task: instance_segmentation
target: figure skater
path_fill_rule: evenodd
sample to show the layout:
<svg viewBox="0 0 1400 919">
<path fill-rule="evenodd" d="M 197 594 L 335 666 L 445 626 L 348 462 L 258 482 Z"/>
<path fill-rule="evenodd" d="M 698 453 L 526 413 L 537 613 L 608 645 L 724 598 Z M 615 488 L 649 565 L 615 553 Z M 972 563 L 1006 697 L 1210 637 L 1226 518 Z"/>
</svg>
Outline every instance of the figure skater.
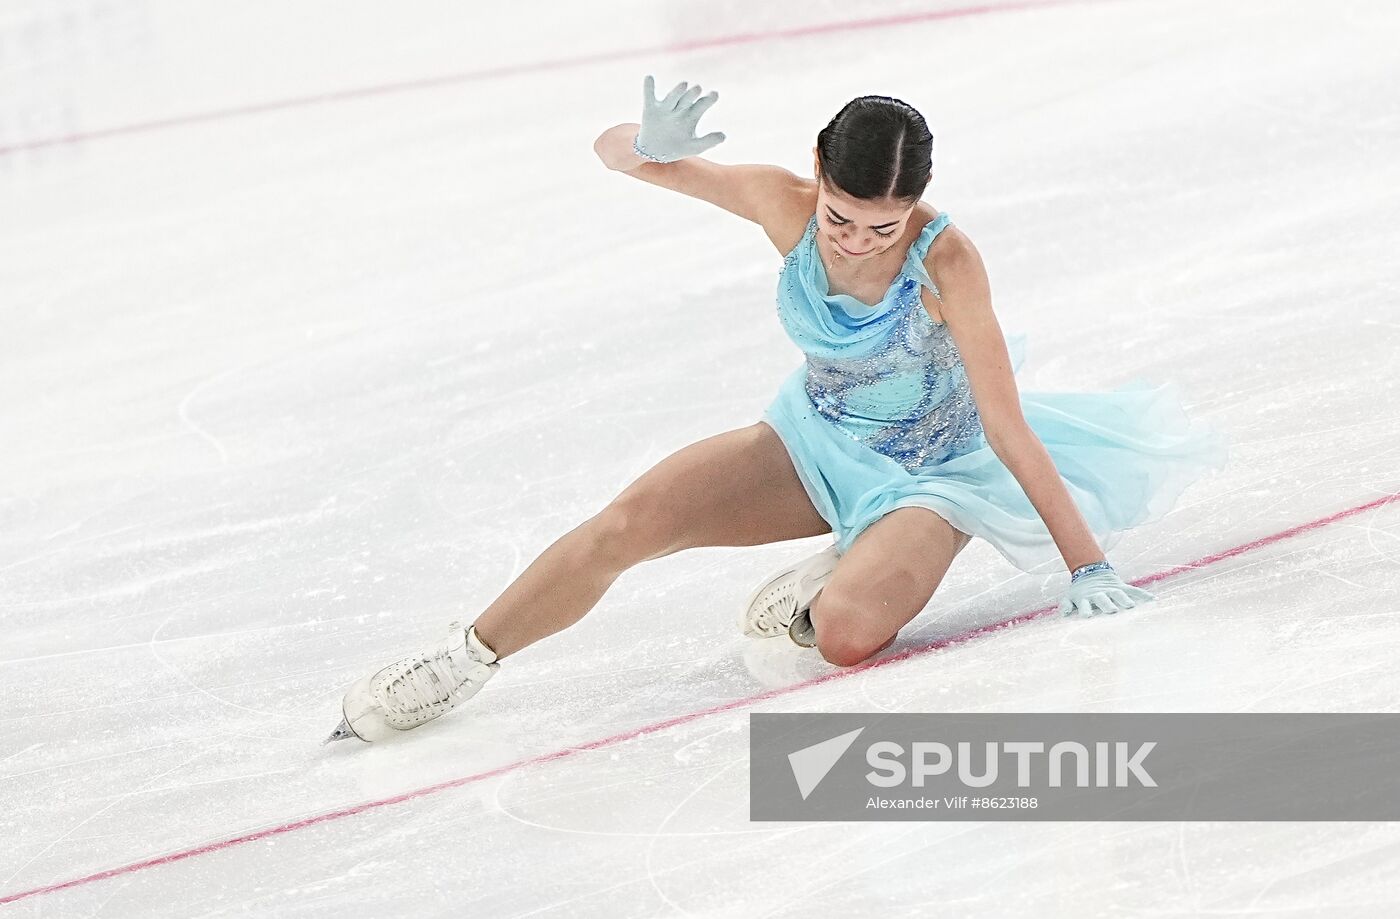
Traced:
<svg viewBox="0 0 1400 919">
<path fill-rule="evenodd" d="M 1225 459 L 1225 441 L 1215 432 L 1185 430 L 1186 417 L 1172 385 L 1129 387 L 1105 393 L 1019 393 L 1014 376 L 1023 360 L 1024 335 L 1006 340 L 993 310 L 987 275 L 973 241 L 922 199 L 932 177 L 933 135 L 918 111 L 894 97 L 864 96 L 847 103 L 816 137 L 812 180 L 773 165 L 722 165 L 698 156 L 725 140 L 719 131 L 696 137 L 697 122 L 719 97 L 682 82 L 660 99 L 646 76 L 641 124 L 620 124 L 599 135 L 593 149 L 609 169 L 716 205 L 761 227 L 783 258 L 777 292 L 778 320 L 806 356 L 756 423 L 688 445 L 648 470 L 596 514 L 556 540 L 465 629 L 453 622 L 442 644 L 398 661 L 355 683 L 344 697 L 342 723 L 329 739 L 379 740 L 437 718 L 473 696 L 510 655 L 580 621 L 624 570 L 693 547 L 749 546 L 833 534 L 826 550 L 774 573 L 749 596 L 740 614 L 742 632 L 761 639 L 785 635 L 837 666 L 853 666 L 884 650 L 927 604 L 956 556 L 975 535 L 1024 571 L 1058 557 L 1070 575 L 1060 612 L 1088 615 L 1126 610 L 1154 597 L 1122 579 L 1104 555 L 1124 531 L 1165 515 L 1185 487 Z"/>
</svg>

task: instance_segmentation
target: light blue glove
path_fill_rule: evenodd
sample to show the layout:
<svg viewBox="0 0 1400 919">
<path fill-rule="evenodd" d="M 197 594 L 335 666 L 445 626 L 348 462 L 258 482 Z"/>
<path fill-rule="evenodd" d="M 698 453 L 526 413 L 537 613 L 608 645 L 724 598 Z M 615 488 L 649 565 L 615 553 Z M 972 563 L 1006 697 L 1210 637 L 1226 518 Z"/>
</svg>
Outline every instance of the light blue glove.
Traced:
<svg viewBox="0 0 1400 919">
<path fill-rule="evenodd" d="M 1100 612 L 1112 614 L 1155 599 L 1154 595 L 1143 589 L 1124 582 L 1106 560 L 1076 569 L 1066 597 L 1060 605 L 1058 611 L 1063 617 L 1078 614 L 1090 616 Z"/>
<path fill-rule="evenodd" d="M 721 143 L 726 138 L 722 132 L 714 132 L 698 138 L 694 135 L 698 119 L 718 100 L 718 93 L 713 91 L 699 99 L 702 88 L 698 85 L 690 87 L 684 82 L 678 84 L 661 100 L 655 99 L 654 78 L 648 74 L 644 81 L 642 124 L 632 147 L 639 156 L 654 162 L 668 163 L 701 153 Z"/>
</svg>

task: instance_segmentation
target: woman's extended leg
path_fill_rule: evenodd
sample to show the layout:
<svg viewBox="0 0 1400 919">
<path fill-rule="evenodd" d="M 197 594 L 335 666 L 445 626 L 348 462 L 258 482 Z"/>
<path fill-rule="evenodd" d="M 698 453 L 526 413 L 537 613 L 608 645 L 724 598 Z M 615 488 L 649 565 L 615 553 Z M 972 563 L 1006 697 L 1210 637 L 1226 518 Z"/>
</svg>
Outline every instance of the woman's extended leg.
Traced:
<svg viewBox="0 0 1400 919">
<path fill-rule="evenodd" d="M 819 651 L 826 660 L 840 666 L 853 666 L 892 644 L 900 629 L 924 609 L 955 557 L 971 539 L 927 507 L 903 507 L 890 512 L 863 531 L 838 562 L 828 581 L 813 602 L 810 613 Z"/>
<path fill-rule="evenodd" d="M 807 496 L 784 445 L 769 424 L 760 423 L 706 438 L 667 457 L 627 487 L 602 510 L 550 545 L 475 621 L 477 634 L 501 659 L 578 621 L 594 606 L 621 573 L 640 562 L 700 546 L 749 546 L 819 535 L 831 531 Z"/>
</svg>

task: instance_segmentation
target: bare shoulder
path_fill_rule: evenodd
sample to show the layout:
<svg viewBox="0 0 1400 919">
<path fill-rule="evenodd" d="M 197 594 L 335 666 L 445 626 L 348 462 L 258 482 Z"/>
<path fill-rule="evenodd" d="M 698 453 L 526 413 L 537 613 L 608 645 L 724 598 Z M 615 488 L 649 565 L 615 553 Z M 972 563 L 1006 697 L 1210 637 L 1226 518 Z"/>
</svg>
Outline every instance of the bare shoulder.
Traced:
<svg viewBox="0 0 1400 919">
<path fill-rule="evenodd" d="M 967 235 L 955 225 L 950 225 L 932 242 L 924 259 L 925 269 L 946 297 L 951 291 L 986 285 L 986 271 L 978 249 Z"/>
<path fill-rule="evenodd" d="M 936 281 L 939 276 L 961 276 L 967 273 L 982 270 L 983 266 L 979 251 L 968 236 L 958 226 L 950 224 L 940 233 L 930 246 L 924 261 L 925 267 Z"/>
<path fill-rule="evenodd" d="M 766 215 L 761 224 L 766 234 L 779 253 L 785 257 L 800 243 L 816 210 L 817 194 L 817 184 L 815 179 L 805 179 L 787 170 L 782 170 L 787 175 L 769 202 Z"/>
<path fill-rule="evenodd" d="M 969 237 L 955 225 L 950 225 L 934 240 L 924 258 L 924 268 L 941 292 L 925 291 L 924 305 L 934 320 L 942 323 L 947 321 L 950 303 L 961 311 L 978 308 L 977 304 L 990 305 L 990 294 L 986 271 L 979 252 Z"/>
</svg>

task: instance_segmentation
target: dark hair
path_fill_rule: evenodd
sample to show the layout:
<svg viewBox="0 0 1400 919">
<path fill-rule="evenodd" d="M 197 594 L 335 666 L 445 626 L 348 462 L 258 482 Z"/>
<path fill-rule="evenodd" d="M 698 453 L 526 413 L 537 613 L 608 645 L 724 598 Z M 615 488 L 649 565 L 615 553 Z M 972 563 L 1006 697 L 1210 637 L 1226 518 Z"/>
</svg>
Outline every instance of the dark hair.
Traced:
<svg viewBox="0 0 1400 919">
<path fill-rule="evenodd" d="M 906 102 L 886 96 L 868 95 L 851 100 L 817 136 L 817 152 L 823 180 L 851 197 L 864 200 L 890 199 L 912 203 L 921 197 L 931 177 L 933 136 L 922 115 Z"/>
</svg>

